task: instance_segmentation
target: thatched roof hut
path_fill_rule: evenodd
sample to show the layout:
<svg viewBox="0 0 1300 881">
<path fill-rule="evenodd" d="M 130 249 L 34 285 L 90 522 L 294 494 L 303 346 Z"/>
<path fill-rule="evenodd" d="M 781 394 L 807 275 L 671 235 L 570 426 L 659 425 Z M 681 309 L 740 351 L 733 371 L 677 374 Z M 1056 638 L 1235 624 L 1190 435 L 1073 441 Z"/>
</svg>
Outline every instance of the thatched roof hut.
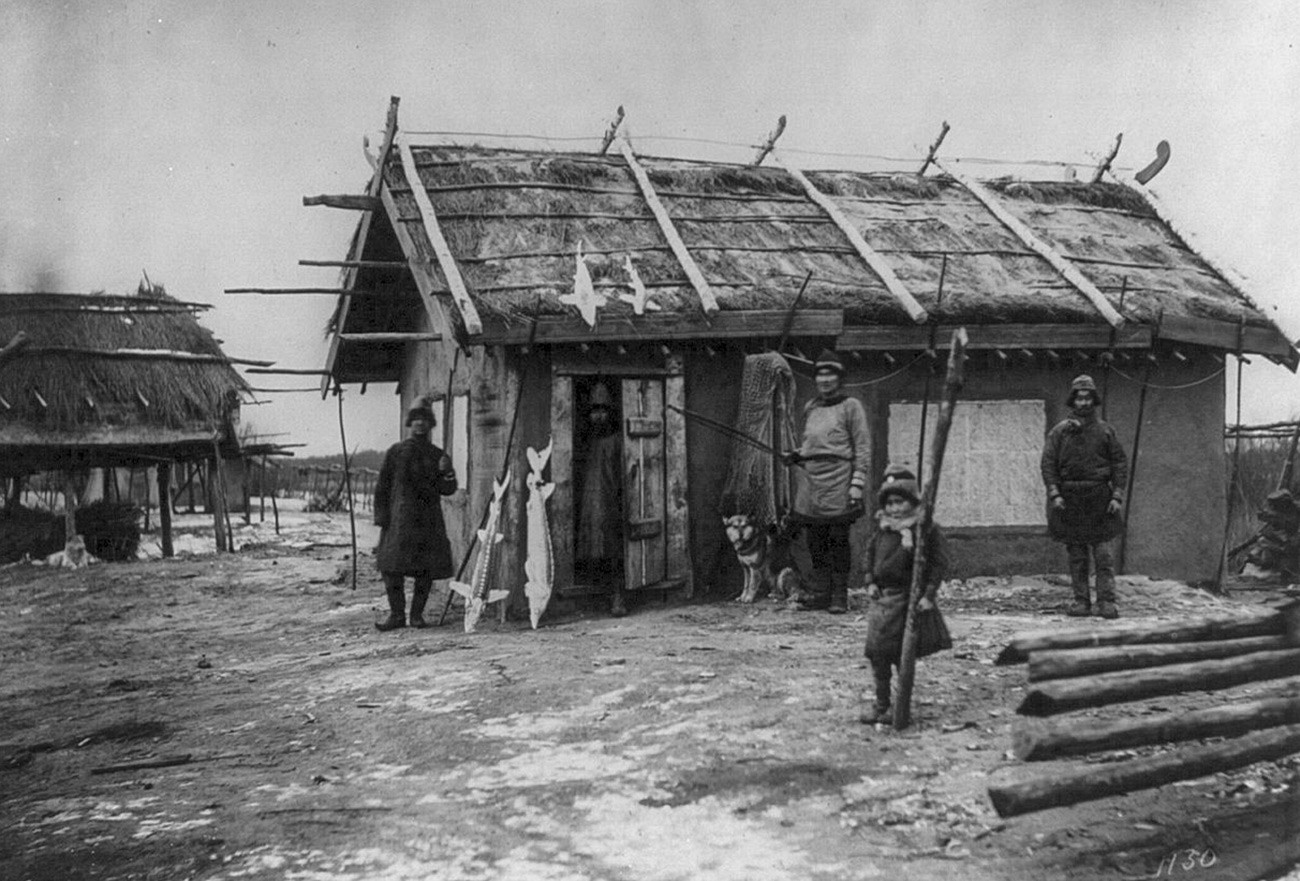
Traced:
<svg viewBox="0 0 1300 881">
<path fill-rule="evenodd" d="M 0 338 L 9 339 L 22 331 L 29 342 L 0 372 L 0 476 L 15 476 L 47 470 L 147 466 L 163 461 L 213 457 L 214 441 L 225 454 L 235 450 L 240 397 L 248 388 L 210 332 L 199 324 L 194 314 L 208 306 L 179 301 L 162 293 L 128 296 L 33 293 L 0 293 Z"/>
<path fill-rule="evenodd" d="M 736 453 L 724 431 L 755 398 L 744 374 L 746 356 L 789 342 L 799 399 L 812 395 L 811 372 L 797 357 L 829 347 L 846 354 L 846 386 L 867 408 L 874 474 L 892 460 L 917 465 L 935 357 L 959 324 L 969 333 L 967 380 L 945 460 L 938 515 L 952 537 L 957 574 L 1052 571 L 1064 554 L 1047 537 L 1037 458 L 1046 430 L 1064 415 L 1064 390 L 1080 371 L 1095 375 L 1134 463 L 1127 530 L 1119 556 L 1130 571 L 1189 580 L 1214 577 L 1225 516 L 1223 422 L 1227 359 L 1257 353 L 1295 370 L 1298 352 L 1231 274 L 1194 249 L 1147 188 L 1112 174 L 1094 181 L 970 180 L 957 163 L 937 162 L 930 174 L 889 174 L 730 164 L 638 155 L 625 143 L 607 153 L 567 153 L 430 143 L 396 133 L 395 102 L 382 155 L 365 193 L 304 200 L 362 212 L 350 249 L 339 261 L 310 261 L 343 269 L 326 369 L 337 382 L 399 382 L 403 408 L 428 393 L 444 400 L 440 440 L 450 449 L 465 488 L 447 503 L 456 552 L 468 552 L 497 477 L 514 475 L 502 521 L 501 580 L 522 603 L 525 448 L 554 446 L 548 476 L 557 485 L 549 507 L 557 590 L 589 592 L 575 560 L 574 527 L 584 449 L 584 414 L 597 383 L 607 388 L 623 418 L 625 498 L 626 588 L 726 589 L 729 558 L 719 522 Z"/>
</svg>

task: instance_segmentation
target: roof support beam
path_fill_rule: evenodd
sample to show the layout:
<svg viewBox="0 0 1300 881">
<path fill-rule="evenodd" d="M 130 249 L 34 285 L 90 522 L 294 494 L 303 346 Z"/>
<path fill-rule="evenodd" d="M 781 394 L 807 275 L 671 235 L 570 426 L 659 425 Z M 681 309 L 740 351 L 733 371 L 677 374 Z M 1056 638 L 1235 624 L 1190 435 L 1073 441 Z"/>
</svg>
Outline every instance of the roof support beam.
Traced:
<svg viewBox="0 0 1300 881">
<path fill-rule="evenodd" d="M 711 289 L 686 247 L 642 166 L 637 159 L 626 137 L 619 137 L 618 142 L 620 152 L 633 174 L 644 198 L 655 217 L 674 254 L 691 282 L 700 300 L 704 313 L 711 317 L 718 313 L 719 307 Z"/>
<path fill-rule="evenodd" d="M 470 336 L 479 336 L 482 332 L 482 322 L 466 287 L 458 267 L 439 225 L 434 208 L 421 180 L 410 147 L 404 140 L 398 146 L 404 172 L 421 215 L 424 228 L 462 319 L 466 333 Z"/>
<path fill-rule="evenodd" d="M 1094 284 L 1046 243 L 1041 240 L 1022 222 L 1001 205 L 989 190 L 977 182 L 954 170 L 936 158 L 933 163 L 954 179 L 977 199 L 1008 229 L 1028 247 L 1049 263 L 1072 285 L 1087 298 L 1112 327 L 1122 327 L 1127 320 L 1112 305 Z"/>
<path fill-rule="evenodd" d="M 840 229 L 860 256 L 883 282 L 914 322 L 925 323 L 929 317 L 927 312 L 896 276 L 886 260 L 870 246 L 839 208 L 827 195 L 819 191 L 800 170 L 787 164 L 778 153 L 771 154 L 774 163 L 792 176 L 804 189 L 810 199 L 820 207 Z"/>
</svg>

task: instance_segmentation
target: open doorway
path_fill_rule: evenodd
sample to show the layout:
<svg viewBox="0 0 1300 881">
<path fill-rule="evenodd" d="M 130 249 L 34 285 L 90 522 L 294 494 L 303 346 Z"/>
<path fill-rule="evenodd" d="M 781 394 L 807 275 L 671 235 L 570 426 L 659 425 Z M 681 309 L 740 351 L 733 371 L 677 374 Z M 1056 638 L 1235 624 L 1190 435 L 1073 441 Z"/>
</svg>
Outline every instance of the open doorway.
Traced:
<svg viewBox="0 0 1300 881">
<path fill-rule="evenodd" d="M 596 375 L 575 377 L 573 392 L 575 407 L 573 417 L 574 535 L 574 582 L 596 593 L 617 595 L 625 580 L 623 439 L 622 434 L 622 387 L 618 379 Z"/>
</svg>

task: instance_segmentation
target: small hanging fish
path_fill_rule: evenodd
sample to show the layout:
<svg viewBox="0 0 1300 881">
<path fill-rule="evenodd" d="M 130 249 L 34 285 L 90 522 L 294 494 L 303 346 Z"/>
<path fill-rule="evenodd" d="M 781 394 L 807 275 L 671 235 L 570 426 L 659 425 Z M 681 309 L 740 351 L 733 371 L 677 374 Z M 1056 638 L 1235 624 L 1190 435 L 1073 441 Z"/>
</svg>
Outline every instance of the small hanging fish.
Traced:
<svg viewBox="0 0 1300 881">
<path fill-rule="evenodd" d="M 624 268 L 629 277 L 630 282 L 635 294 L 619 294 L 619 299 L 632 305 L 635 314 L 639 316 L 644 314 L 646 310 L 659 311 L 662 307 L 657 303 L 651 301 L 649 293 L 633 264 L 630 256 L 625 256 Z"/>
<path fill-rule="evenodd" d="M 576 262 L 574 280 L 574 293 L 562 295 L 558 298 L 561 303 L 575 306 L 584 320 L 593 329 L 597 321 L 597 310 L 606 303 L 605 296 L 596 292 L 582 252 L 582 247 L 580 243 L 576 252 Z"/>
<path fill-rule="evenodd" d="M 502 508 L 502 500 L 510 480 L 510 472 L 499 482 L 494 482 L 493 499 L 490 503 L 488 517 L 483 529 L 478 530 L 479 550 L 469 583 L 451 581 L 448 586 L 465 599 L 464 632 L 473 632 L 486 605 L 506 598 L 510 592 L 503 590 L 488 590 L 487 581 L 493 549 L 505 536 L 497 531 Z"/>
<path fill-rule="evenodd" d="M 536 629 L 552 594 L 553 576 L 553 551 L 545 503 L 555 490 L 555 483 L 544 483 L 543 472 L 552 453 L 553 445 L 552 441 L 539 452 L 530 446 L 526 451 L 531 470 L 526 479 L 529 494 L 526 504 L 527 538 L 527 556 L 525 562 L 525 593 L 527 597 L 532 628 Z"/>
</svg>

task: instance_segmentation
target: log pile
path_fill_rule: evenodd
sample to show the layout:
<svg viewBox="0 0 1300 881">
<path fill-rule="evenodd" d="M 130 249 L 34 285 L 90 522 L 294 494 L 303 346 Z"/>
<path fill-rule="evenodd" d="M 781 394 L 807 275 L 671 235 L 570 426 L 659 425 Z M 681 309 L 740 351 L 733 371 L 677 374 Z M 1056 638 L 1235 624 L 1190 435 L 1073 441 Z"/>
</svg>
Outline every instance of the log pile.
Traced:
<svg viewBox="0 0 1300 881">
<path fill-rule="evenodd" d="M 1040 761 L 1121 749 L 1202 741 L 1157 755 L 1097 766 L 1073 773 L 1056 772 L 1013 784 L 990 787 L 989 796 L 1000 817 L 1006 817 L 1103 798 L 1300 754 L 1300 601 L 1245 616 L 1204 618 L 1196 621 L 1019 635 L 999 655 L 996 664 L 1027 663 L 1029 684 L 1017 712 L 1025 717 L 1013 733 L 1013 754 L 1023 761 Z M 1105 721 L 1082 719 L 1076 711 L 1174 694 L 1215 691 L 1258 682 L 1267 692 L 1262 698 L 1190 711 Z"/>
</svg>

